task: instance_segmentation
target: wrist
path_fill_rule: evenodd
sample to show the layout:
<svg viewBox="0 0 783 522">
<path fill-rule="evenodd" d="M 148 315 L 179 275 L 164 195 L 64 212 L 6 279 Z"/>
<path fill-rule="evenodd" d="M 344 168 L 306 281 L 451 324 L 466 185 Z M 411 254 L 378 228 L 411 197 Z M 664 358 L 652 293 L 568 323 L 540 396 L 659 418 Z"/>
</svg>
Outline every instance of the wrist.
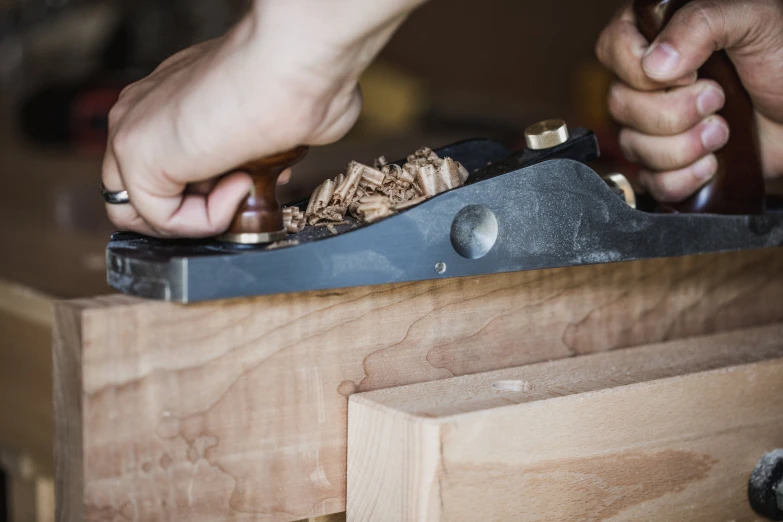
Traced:
<svg viewBox="0 0 783 522">
<path fill-rule="evenodd" d="M 390 25 L 398 26 L 408 15 L 428 0 L 374 0 L 370 3 L 365 0 L 331 0 L 327 2 L 320 0 L 254 0 L 249 16 L 253 17 L 260 33 L 268 35 L 287 36 L 301 42 L 315 41 L 325 43 L 332 47 L 348 48 L 378 32 L 382 31 Z"/>
</svg>

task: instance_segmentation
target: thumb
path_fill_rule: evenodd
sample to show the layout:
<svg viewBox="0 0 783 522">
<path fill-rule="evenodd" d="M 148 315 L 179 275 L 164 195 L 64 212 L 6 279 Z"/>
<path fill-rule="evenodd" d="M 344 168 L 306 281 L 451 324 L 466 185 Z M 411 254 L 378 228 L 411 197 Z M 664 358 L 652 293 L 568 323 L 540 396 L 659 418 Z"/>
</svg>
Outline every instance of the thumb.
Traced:
<svg viewBox="0 0 783 522">
<path fill-rule="evenodd" d="M 707 0 L 694 0 L 679 9 L 643 57 L 642 65 L 646 74 L 652 79 L 659 82 L 670 82 L 694 73 L 701 67 L 715 51 L 735 47 L 752 26 L 746 9 L 742 8 L 740 3 L 726 2 L 718 2 Z"/>
</svg>

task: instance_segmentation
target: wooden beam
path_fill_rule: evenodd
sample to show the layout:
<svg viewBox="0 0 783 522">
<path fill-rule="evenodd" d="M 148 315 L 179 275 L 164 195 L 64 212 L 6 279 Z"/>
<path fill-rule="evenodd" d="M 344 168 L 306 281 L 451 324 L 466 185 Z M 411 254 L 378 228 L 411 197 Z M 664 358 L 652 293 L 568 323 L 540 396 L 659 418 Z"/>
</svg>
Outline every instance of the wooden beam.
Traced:
<svg viewBox="0 0 783 522">
<path fill-rule="evenodd" d="M 51 351 L 52 307 L 54 300 L 50 297 L 21 286 L 0 280 L 0 447 L 13 448 L 33 459 L 37 468 L 44 473 L 53 474 L 52 444 L 54 433 L 52 397 L 52 362 Z"/>
<path fill-rule="evenodd" d="M 58 376 L 58 449 L 69 466 L 59 466 L 57 481 L 73 491 L 68 501 L 84 506 L 84 520 L 104 520 L 131 515 L 138 520 L 186 520 L 197 522 L 233 517 L 237 520 L 295 520 L 345 511 L 347 396 L 355 393 L 499 369 L 783 320 L 783 250 L 762 251 L 573 268 L 228 301 L 186 306 L 113 297 L 59 304 L 55 372 Z"/>
<path fill-rule="evenodd" d="M 660 520 L 699 521 L 756 519 L 747 502 L 747 480 L 758 459 L 769 450 L 783 446 L 783 324 L 704 337 L 377 391 L 351 396 L 349 403 L 348 466 L 348 521 L 419 522 L 488 520 Z"/>
</svg>

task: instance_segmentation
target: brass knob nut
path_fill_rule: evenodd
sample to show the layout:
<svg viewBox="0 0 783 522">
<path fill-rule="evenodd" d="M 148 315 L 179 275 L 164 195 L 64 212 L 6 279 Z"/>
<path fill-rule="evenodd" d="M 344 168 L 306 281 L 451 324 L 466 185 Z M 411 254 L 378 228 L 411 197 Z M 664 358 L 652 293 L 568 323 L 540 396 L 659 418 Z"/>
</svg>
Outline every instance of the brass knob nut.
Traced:
<svg viewBox="0 0 783 522">
<path fill-rule="evenodd" d="M 542 121 L 529 126 L 525 131 L 525 137 L 528 148 L 532 150 L 542 150 L 551 148 L 566 143 L 569 138 L 569 134 L 566 123 L 562 120 L 552 119 Z"/>
<path fill-rule="evenodd" d="M 248 245 L 262 245 L 285 239 L 287 235 L 283 211 L 277 199 L 277 181 L 282 172 L 302 160 L 308 151 L 307 147 L 299 147 L 283 153 L 249 162 L 235 170 L 247 172 L 253 181 L 250 193 L 241 204 L 228 230 L 217 239 L 224 242 Z"/>
</svg>

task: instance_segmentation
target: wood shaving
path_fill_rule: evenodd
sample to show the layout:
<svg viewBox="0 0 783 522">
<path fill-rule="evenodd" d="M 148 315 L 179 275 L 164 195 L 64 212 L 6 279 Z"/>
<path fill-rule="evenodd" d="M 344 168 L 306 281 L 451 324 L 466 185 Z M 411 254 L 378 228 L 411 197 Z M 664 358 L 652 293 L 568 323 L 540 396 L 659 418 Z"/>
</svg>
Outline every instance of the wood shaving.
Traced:
<svg viewBox="0 0 783 522">
<path fill-rule="evenodd" d="M 469 173 L 460 163 L 450 158 L 441 158 L 430 149 L 425 147 L 408 156 L 405 165 L 389 164 L 383 156 L 375 160 L 372 167 L 354 161 L 349 164 L 346 172 L 326 181 L 314 190 L 306 210 L 301 219 L 301 225 L 326 226 L 332 233 L 336 233 L 334 227 L 345 222 L 346 215 L 351 215 L 361 223 L 371 223 L 392 215 L 397 212 L 415 206 L 441 193 L 462 186 L 467 181 Z M 291 228 L 300 226 L 299 215 L 292 215 Z"/>
<path fill-rule="evenodd" d="M 408 200 L 400 203 L 395 206 L 393 210 L 399 211 L 407 209 L 417 205 L 423 202 L 428 198 L 424 197 L 419 197 L 417 198 Z"/>
<path fill-rule="evenodd" d="M 299 245 L 299 240 L 283 240 L 272 243 L 267 246 L 267 250 L 274 250 Z"/>
<path fill-rule="evenodd" d="M 302 231 L 305 227 L 305 215 L 298 207 L 287 207 L 283 209 L 283 218 L 284 226 L 288 233 L 297 233 Z"/>
</svg>

